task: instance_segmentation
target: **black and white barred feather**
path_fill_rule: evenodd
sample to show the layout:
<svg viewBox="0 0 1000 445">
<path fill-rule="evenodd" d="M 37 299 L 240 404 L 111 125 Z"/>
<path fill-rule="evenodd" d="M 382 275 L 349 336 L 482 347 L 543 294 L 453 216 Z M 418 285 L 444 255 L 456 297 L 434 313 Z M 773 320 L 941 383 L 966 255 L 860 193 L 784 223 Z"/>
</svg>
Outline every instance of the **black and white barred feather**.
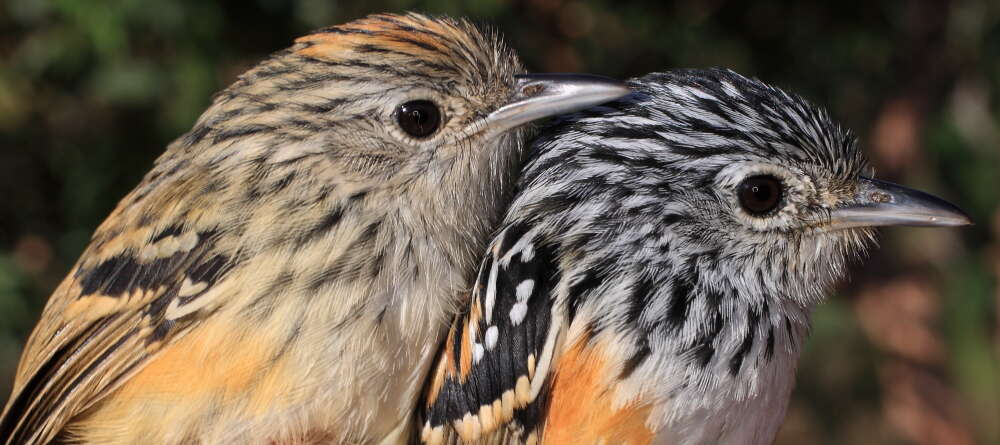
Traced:
<svg viewBox="0 0 1000 445">
<path fill-rule="evenodd" d="M 842 273 L 846 258 L 863 253 L 872 233 L 864 229 L 821 231 L 831 209 L 853 195 L 865 163 L 853 136 L 804 99 L 726 69 L 657 72 L 628 82 L 635 93 L 619 101 L 566 117 L 548 127 L 534 143 L 518 186 L 517 195 L 483 263 L 466 314 L 455 321 L 428 387 L 422 437 L 430 445 L 461 440 L 479 443 L 576 443 L 763 444 L 771 442 L 783 417 L 810 311 Z M 735 188 L 743 178 L 763 174 L 778 177 L 786 189 L 778 209 L 766 217 L 750 216 L 737 204 Z"/>
</svg>

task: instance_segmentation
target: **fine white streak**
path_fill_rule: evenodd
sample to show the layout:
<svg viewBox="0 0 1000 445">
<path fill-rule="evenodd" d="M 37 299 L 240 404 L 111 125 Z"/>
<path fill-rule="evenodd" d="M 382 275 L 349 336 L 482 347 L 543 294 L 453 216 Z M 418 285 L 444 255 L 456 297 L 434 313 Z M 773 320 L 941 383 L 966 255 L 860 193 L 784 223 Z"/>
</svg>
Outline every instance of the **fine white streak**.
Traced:
<svg viewBox="0 0 1000 445">
<path fill-rule="evenodd" d="M 485 308 L 484 314 L 486 323 L 491 325 L 492 321 L 492 314 L 493 314 L 496 297 L 496 281 L 498 273 L 498 262 L 495 258 L 492 262 L 486 292 L 485 300 L 484 304 Z M 502 243 L 502 237 L 497 241 Z"/>
<path fill-rule="evenodd" d="M 531 382 L 531 399 L 534 400 L 537 396 L 546 378 L 544 377 L 548 374 L 550 365 L 554 358 L 554 350 L 559 343 L 563 330 L 563 321 L 562 317 L 553 305 L 549 331 L 547 334 L 545 343 L 541 351 L 534 375 L 536 376 Z"/>
</svg>

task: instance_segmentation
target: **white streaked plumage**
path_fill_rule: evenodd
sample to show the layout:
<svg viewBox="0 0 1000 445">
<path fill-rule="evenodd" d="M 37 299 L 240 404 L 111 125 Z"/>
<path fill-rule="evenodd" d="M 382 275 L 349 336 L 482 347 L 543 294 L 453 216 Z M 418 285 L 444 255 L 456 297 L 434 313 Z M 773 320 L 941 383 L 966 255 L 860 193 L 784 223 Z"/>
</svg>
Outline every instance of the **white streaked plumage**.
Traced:
<svg viewBox="0 0 1000 445">
<path fill-rule="evenodd" d="M 530 377 L 532 395 L 526 404 L 512 407 L 501 398 L 496 406 L 522 413 L 509 421 L 510 436 L 476 412 L 462 422 L 477 426 L 475 438 L 504 437 L 502 444 L 540 437 L 543 444 L 567 434 L 579 443 L 613 443 L 627 436 L 629 445 L 759 445 L 771 443 L 783 419 L 811 309 L 842 274 L 847 258 L 863 255 L 871 231 L 860 229 L 830 232 L 812 230 L 834 206 L 854 198 L 855 184 L 865 164 L 852 135 L 803 99 L 727 70 L 692 70 L 652 74 L 629 82 L 636 93 L 617 102 L 562 118 L 547 128 L 534 143 L 513 202 L 481 268 L 473 299 L 483 302 L 487 349 L 463 379 L 442 372 L 426 414 L 425 430 L 433 432 L 466 407 L 495 403 L 488 395 L 514 389 L 514 383 Z M 600 354 L 587 357 L 583 369 L 601 369 L 600 387 L 581 391 L 562 405 L 554 403 L 565 384 L 564 361 L 580 343 Z M 783 196 L 767 216 L 752 215 L 741 206 L 738 191 L 746 179 L 762 175 L 780 180 Z M 599 408 L 608 415 L 638 407 L 647 436 L 638 428 L 592 436 L 601 418 L 576 416 L 580 423 L 554 413 L 607 402 Z M 453 349 L 442 356 L 442 364 L 462 357 Z"/>
</svg>

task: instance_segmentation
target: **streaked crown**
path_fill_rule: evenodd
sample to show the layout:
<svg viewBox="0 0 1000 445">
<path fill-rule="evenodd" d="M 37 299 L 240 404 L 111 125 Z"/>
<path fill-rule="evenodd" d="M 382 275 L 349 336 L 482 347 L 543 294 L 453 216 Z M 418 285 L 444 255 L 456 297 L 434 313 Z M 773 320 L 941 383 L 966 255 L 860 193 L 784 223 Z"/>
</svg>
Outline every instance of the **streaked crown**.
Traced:
<svg viewBox="0 0 1000 445">
<path fill-rule="evenodd" d="M 628 82 L 636 93 L 622 100 L 567 117 L 549 128 L 538 141 L 520 184 L 522 190 L 508 219 L 543 220 L 556 226 L 549 230 L 597 258 L 611 258 L 623 269 L 637 264 L 658 274 L 690 267 L 709 268 L 701 275 L 707 288 L 734 286 L 724 277 L 764 275 L 769 283 L 759 290 L 798 301 L 814 301 L 841 274 L 844 258 L 864 252 L 864 240 L 871 238 L 868 229 L 845 230 L 829 233 L 817 229 L 835 206 L 853 199 L 865 162 L 853 135 L 833 121 L 825 111 L 794 95 L 728 70 L 714 69 L 654 73 Z M 693 257 L 706 264 L 685 264 Z"/>
</svg>

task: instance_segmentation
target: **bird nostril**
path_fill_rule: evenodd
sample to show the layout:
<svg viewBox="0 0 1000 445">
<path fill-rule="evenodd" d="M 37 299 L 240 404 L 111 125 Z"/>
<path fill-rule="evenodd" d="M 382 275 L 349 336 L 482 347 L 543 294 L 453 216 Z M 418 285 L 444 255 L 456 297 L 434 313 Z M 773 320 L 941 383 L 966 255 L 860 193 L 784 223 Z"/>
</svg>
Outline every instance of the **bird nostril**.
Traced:
<svg viewBox="0 0 1000 445">
<path fill-rule="evenodd" d="M 874 191 L 870 193 L 869 198 L 873 203 L 886 203 L 891 202 L 891 197 L 889 194 L 879 191 Z"/>
<path fill-rule="evenodd" d="M 522 95 L 526 97 L 531 97 L 536 95 L 541 92 L 544 88 L 544 86 L 539 84 L 532 84 L 534 85 L 529 85 L 525 87 L 521 90 Z"/>
</svg>

